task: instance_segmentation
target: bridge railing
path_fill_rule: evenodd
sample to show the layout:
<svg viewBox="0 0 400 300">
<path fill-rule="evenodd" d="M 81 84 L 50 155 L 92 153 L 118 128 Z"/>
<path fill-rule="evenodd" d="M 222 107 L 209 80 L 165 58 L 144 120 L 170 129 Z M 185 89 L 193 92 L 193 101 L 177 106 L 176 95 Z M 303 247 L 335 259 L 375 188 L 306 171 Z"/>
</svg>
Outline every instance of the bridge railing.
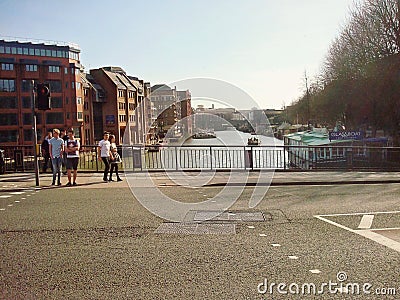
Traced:
<svg viewBox="0 0 400 300">
<path fill-rule="evenodd" d="M 172 145 L 166 146 L 153 146 L 148 149 L 142 145 L 118 146 L 118 150 L 123 162 L 120 166 L 121 171 L 141 171 L 146 170 L 150 171 L 165 170 L 284 170 L 288 171 L 297 170 L 309 171 L 314 170 L 365 170 L 400 171 L 400 147 L 337 146 L 270 146 L 185 146 L 176 146 Z M 0 146 L 0 149 L 5 149 L 5 172 L 26 171 L 34 170 L 33 157 L 33 146 Z M 104 168 L 103 162 L 97 159 L 97 145 L 83 145 L 80 150 L 79 171 L 98 172 Z M 43 164 L 43 157 L 39 156 L 39 164 Z"/>
</svg>

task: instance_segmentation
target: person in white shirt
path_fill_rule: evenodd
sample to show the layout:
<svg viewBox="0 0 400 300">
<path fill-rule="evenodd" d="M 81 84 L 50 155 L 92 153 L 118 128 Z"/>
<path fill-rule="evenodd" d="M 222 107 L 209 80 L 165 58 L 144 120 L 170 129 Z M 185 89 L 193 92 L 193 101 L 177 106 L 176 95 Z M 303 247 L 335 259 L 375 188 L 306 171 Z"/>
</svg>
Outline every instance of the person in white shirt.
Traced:
<svg viewBox="0 0 400 300">
<path fill-rule="evenodd" d="M 74 133 L 72 129 L 69 129 L 67 133 L 68 133 L 68 140 L 66 140 L 65 145 L 65 151 L 67 154 L 67 159 L 66 166 L 68 178 L 68 182 L 65 186 L 77 185 L 76 182 L 77 172 L 77 168 L 79 160 L 79 153 L 80 145 L 79 141 L 74 138 Z M 73 170 L 74 171 L 73 176 L 73 184 L 71 184 L 71 170 Z"/>
<path fill-rule="evenodd" d="M 104 132 L 103 136 L 103 140 L 100 141 L 98 145 L 98 159 L 103 161 L 104 165 L 104 169 L 103 180 L 104 182 L 108 182 L 108 173 L 110 169 L 110 160 L 112 156 L 110 149 L 111 145 L 109 139 L 109 134 L 108 132 Z"/>
</svg>

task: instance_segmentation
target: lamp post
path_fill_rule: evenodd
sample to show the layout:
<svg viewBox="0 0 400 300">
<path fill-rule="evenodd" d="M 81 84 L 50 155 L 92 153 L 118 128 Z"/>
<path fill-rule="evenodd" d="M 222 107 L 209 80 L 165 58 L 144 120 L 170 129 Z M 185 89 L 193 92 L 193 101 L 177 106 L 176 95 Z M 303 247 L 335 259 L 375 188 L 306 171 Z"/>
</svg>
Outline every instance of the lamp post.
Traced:
<svg viewBox="0 0 400 300">
<path fill-rule="evenodd" d="M 34 160 L 34 164 L 35 174 L 36 186 L 39 186 L 39 169 L 37 153 L 37 148 L 36 150 L 37 144 L 37 123 L 35 109 L 35 93 L 34 80 L 31 80 L 31 96 L 32 116 L 33 124 L 32 128 L 33 132 L 33 140 Z"/>
</svg>

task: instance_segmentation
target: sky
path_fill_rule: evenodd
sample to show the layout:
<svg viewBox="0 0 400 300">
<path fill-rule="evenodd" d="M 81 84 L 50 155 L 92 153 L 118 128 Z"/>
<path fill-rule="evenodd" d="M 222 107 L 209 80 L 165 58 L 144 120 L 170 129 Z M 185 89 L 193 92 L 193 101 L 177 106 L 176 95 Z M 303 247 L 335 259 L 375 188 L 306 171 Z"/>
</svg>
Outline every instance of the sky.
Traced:
<svg viewBox="0 0 400 300">
<path fill-rule="evenodd" d="M 78 43 L 81 50 L 81 62 L 87 70 L 107 66 L 120 66 L 130 75 L 138 77 L 153 84 L 169 83 L 192 78 L 211 78 L 225 81 L 245 91 L 262 108 L 281 108 L 300 97 L 305 89 L 304 74 L 311 78 L 318 74 L 330 45 L 348 19 L 350 9 L 353 5 L 353 0 L 250 0 L 246 1 L 186 0 L 133 1 L 111 0 L 107 1 L 53 0 L 0 0 L 0 38 L 11 37 Z M 244 102 L 238 109 L 249 109 Z"/>
</svg>

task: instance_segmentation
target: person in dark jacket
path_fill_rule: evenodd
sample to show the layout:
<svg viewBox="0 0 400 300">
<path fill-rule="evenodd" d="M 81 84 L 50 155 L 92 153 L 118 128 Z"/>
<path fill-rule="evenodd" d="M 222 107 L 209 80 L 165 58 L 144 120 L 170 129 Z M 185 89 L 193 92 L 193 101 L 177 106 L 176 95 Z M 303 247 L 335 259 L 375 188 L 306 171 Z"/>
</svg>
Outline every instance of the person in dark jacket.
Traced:
<svg viewBox="0 0 400 300">
<path fill-rule="evenodd" d="M 42 155 L 44 159 L 42 167 L 42 172 L 45 173 L 46 173 L 47 170 L 49 165 L 50 160 L 49 141 L 52 137 L 52 131 L 48 131 L 47 135 L 43 140 L 41 146 Z M 52 165 L 50 165 L 51 169 L 52 171 Z"/>
</svg>

